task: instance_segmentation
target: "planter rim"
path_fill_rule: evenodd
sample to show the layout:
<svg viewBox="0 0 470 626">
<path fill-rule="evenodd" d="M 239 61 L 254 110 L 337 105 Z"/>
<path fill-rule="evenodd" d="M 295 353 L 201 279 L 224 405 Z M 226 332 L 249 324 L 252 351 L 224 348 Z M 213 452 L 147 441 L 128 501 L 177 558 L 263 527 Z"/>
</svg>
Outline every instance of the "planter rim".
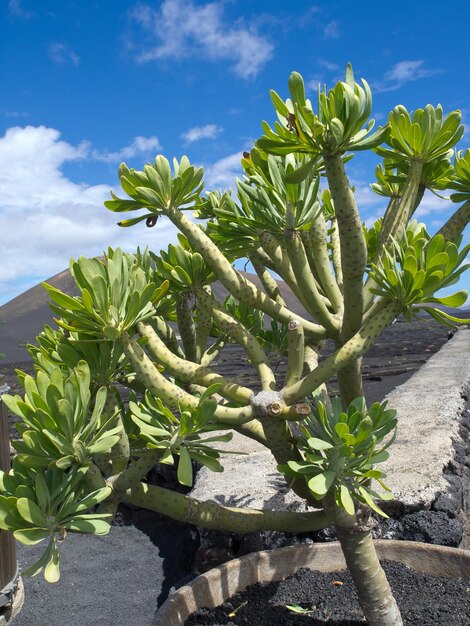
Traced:
<svg viewBox="0 0 470 626">
<path fill-rule="evenodd" d="M 3 607 L 0 611 L 0 626 L 7 626 L 13 622 L 15 618 L 21 610 L 23 606 L 24 602 L 25 593 L 24 592 L 24 584 L 20 576 L 17 581 L 16 588 L 13 594 L 12 598 L 12 602 L 8 605 Z"/>
<path fill-rule="evenodd" d="M 213 608 L 221 604 L 232 595 L 254 583 L 281 580 L 304 567 L 323 572 L 346 570 L 346 566 L 339 541 L 325 543 L 302 544 L 252 553 L 229 561 L 198 576 L 192 582 L 173 592 L 156 613 L 152 626 L 182 626 L 189 615 L 202 606 Z M 410 541 L 390 540 L 375 540 L 374 543 L 380 560 L 388 560 L 401 563 L 419 572 L 452 577 L 470 577 L 470 550 L 461 549 Z"/>
</svg>

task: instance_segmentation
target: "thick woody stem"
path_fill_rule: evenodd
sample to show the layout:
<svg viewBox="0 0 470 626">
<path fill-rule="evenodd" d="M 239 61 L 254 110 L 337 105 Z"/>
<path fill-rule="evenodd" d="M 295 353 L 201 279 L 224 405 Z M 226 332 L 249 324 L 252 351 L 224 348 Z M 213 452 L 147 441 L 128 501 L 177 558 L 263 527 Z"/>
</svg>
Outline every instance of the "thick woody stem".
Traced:
<svg viewBox="0 0 470 626">
<path fill-rule="evenodd" d="M 284 511 L 259 510 L 246 508 L 227 507 L 207 501 L 201 501 L 182 494 L 149 484 L 140 483 L 129 490 L 122 497 L 122 502 L 131 504 L 167 515 L 174 519 L 202 527 L 241 533 L 254 532 L 266 530 L 298 533 L 319 530 L 326 526 L 326 517 L 323 511 L 318 511 L 303 513 Z"/>
<path fill-rule="evenodd" d="M 400 305 L 391 302 L 373 317 L 348 341 L 334 353 L 319 364 L 316 368 L 297 383 L 283 390 L 282 395 L 287 405 L 292 404 L 307 396 L 340 370 L 362 356 L 374 343 L 383 330 L 394 320 L 401 310 Z"/>
<path fill-rule="evenodd" d="M 349 406 L 352 401 L 359 397 L 364 397 L 364 392 L 361 371 L 362 358 L 358 358 L 358 359 L 350 363 L 336 373 L 338 380 L 340 393 L 344 406 Z"/>
<path fill-rule="evenodd" d="M 252 397 L 251 403 L 253 407 L 255 417 L 260 421 L 266 441 L 266 444 L 278 464 L 286 464 L 289 460 L 302 461 L 303 458 L 294 442 L 293 434 L 289 425 L 286 420 L 289 415 L 283 416 L 283 410 L 288 408 L 284 402 L 280 393 L 266 390 L 258 393 Z M 298 495 L 311 503 L 313 499 L 305 480 L 297 478 L 288 480 L 289 487 Z"/>
<path fill-rule="evenodd" d="M 274 301 L 233 268 L 231 264 L 223 255 L 217 247 L 203 231 L 177 209 L 170 208 L 167 213 L 168 217 L 187 238 L 192 246 L 200 253 L 222 283 L 233 296 L 245 304 L 258 309 L 280 322 L 287 323 L 294 319 L 299 319 L 303 325 L 305 332 L 315 337 L 321 338 L 326 333 L 322 327 L 298 316 L 293 312 Z"/>
<path fill-rule="evenodd" d="M 403 624 L 398 607 L 385 574 L 378 559 L 372 538 L 371 531 L 358 515 L 349 515 L 341 508 L 337 506 L 332 496 L 328 494 L 323 501 L 324 510 L 329 521 L 335 525 L 344 556 L 350 573 L 355 585 L 359 601 L 369 626 L 402 626 Z"/>
<path fill-rule="evenodd" d="M 174 377 L 188 383 L 193 383 L 207 387 L 218 382 L 224 386 L 218 392 L 225 397 L 244 404 L 248 404 L 253 391 L 229 381 L 221 375 L 213 372 L 209 369 L 187 360 L 179 358 L 166 348 L 165 344 L 161 340 L 148 323 L 142 322 L 137 324 L 137 329 L 141 335 L 146 337 L 148 341 L 148 349 L 159 362 L 164 365 L 166 370 Z"/>
<path fill-rule="evenodd" d="M 350 339 L 362 325 L 363 305 L 363 281 L 367 260 L 367 247 L 362 224 L 357 208 L 353 191 L 349 183 L 340 153 L 331 155 L 324 155 L 325 169 L 335 210 L 338 225 L 341 248 L 341 264 L 343 276 L 344 306 L 344 315 L 341 336 L 344 341 Z"/>
</svg>

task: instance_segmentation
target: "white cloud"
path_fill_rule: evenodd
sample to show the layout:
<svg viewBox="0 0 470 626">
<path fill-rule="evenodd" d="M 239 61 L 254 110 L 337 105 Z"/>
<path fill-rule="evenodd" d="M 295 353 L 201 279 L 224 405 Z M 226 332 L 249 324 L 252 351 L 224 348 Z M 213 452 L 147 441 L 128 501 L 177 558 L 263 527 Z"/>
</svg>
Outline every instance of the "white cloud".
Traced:
<svg viewBox="0 0 470 626">
<path fill-rule="evenodd" d="M 119 246 L 132 252 L 139 246 L 149 246 L 157 251 L 176 240 L 176 229 L 164 218 L 154 230 L 137 226 L 129 229 L 116 227 L 120 216 L 105 209 L 102 202 L 109 198 L 110 184 L 87 185 L 75 183 L 61 172 L 64 164 L 89 158 L 90 145 L 85 141 L 76 146 L 61 140 L 59 131 L 50 128 L 29 126 L 9 128 L 0 140 L 0 260 L 2 271 L 0 277 L 0 302 L 9 300 L 26 289 L 67 268 L 70 257 L 99 255 L 109 246 Z M 122 194 L 116 187 L 114 192 Z"/>
<path fill-rule="evenodd" d="M 338 64 L 330 62 L 326 60 L 322 60 L 318 61 L 319 65 L 323 67 L 329 71 L 335 72 L 339 70 L 340 70 L 340 66 Z"/>
<path fill-rule="evenodd" d="M 235 189 L 235 179 L 242 176 L 243 172 L 241 165 L 242 152 L 237 152 L 218 161 L 212 164 L 205 165 L 205 181 L 207 190 L 220 189 L 225 189 L 230 188 Z"/>
<path fill-rule="evenodd" d="M 439 197 L 427 189 L 420 204 L 414 216 L 414 217 L 419 220 L 425 216 L 438 213 L 440 215 L 450 213 L 457 208 L 449 201 Z M 440 224 L 442 226 L 445 221 L 446 221 L 447 217 L 442 217 Z M 442 191 L 443 192 L 438 192 L 444 196 L 450 192 Z"/>
<path fill-rule="evenodd" d="M 49 57 L 54 63 L 62 65 L 69 63 L 69 62 L 76 66 L 78 66 L 80 62 L 80 58 L 67 44 L 56 42 L 54 42 L 49 45 L 49 49 L 48 51 Z"/>
<path fill-rule="evenodd" d="M 330 39 L 338 39 L 340 36 L 340 30 L 337 22 L 335 21 L 330 21 L 324 28 L 324 34 L 325 38 Z"/>
<path fill-rule="evenodd" d="M 153 157 L 157 151 L 161 151 L 162 147 L 157 137 L 153 136 L 149 137 L 138 136 L 134 138 L 131 144 L 116 151 L 101 150 L 93 149 L 90 156 L 95 160 L 111 163 L 115 163 L 132 158 L 139 155 L 145 155 L 151 152 Z"/>
<path fill-rule="evenodd" d="M 224 130 L 222 127 L 215 124 L 209 124 L 204 126 L 194 127 L 185 132 L 181 136 L 185 142 L 191 143 L 203 139 L 213 139 Z"/>
<path fill-rule="evenodd" d="M 230 61 L 236 74 L 243 78 L 256 76 L 264 64 L 273 56 L 273 46 L 266 38 L 259 35 L 253 25 L 246 25 L 241 19 L 234 25 L 223 19 L 223 2 L 214 2 L 197 5 L 190 1 L 178 0 L 164 0 L 159 9 L 154 9 L 147 5 L 138 5 L 131 13 L 131 18 L 150 34 L 154 41 L 136 55 L 136 60 L 141 63 L 163 59 L 178 59 L 199 57 L 214 61 Z"/>
<path fill-rule="evenodd" d="M 433 76 L 441 72 L 441 70 L 429 69 L 424 67 L 424 60 L 409 60 L 407 61 L 402 61 L 396 64 L 389 70 L 385 74 L 382 80 L 374 85 L 374 91 L 378 93 L 395 90 L 400 88 L 407 83 Z"/>
<path fill-rule="evenodd" d="M 9 0 L 8 5 L 9 11 L 12 16 L 23 19 L 29 19 L 34 16 L 32 12 L 23 8 L 21 0 Z"/>
</svg>

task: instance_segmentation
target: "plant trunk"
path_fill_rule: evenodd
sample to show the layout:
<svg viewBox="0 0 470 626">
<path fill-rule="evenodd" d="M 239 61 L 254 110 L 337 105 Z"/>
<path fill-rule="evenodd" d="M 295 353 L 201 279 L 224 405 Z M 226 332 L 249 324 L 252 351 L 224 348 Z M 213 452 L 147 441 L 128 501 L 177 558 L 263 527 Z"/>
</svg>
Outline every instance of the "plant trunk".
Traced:
<svg viewBox="0 0 470 626">
<path fill-rule="evenodd" d="M 346 562 L 357 591 L 359 602 L 369 626 L 402 626 L 403 622 L 396 602 L 387 579 L 378 559 L 370 531 L 337 528 L 340 542 Z"/>
</svg>

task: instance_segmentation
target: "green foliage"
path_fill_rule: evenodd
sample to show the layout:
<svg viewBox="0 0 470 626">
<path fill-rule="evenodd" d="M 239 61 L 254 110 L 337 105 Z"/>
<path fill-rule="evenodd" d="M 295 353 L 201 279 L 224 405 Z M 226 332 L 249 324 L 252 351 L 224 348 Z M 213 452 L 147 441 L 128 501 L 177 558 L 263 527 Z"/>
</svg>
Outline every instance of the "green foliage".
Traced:
<svg viewBox="0 0 470 626">
<path fill-rule="evenodd" d="M 399 198 L 403 193 L 404 184 L 406 180 L 406 176 L 402 175 L 398 175 L 398 173 L 385 159 L 383 164 L 379 164 L 376 168 L 375 172 L 377 180 L 377 182 L 371 184 L 372 190 L 379 195 L 390 198 Z"/>
<path fill-rule="evenodd" d="M 63 540 L 68 532 L 77 532 L 90 534 L 103 535 L 109 531 L 109 525 L 104 519 L 107 515 L 87 512 L 110 495 L 112 488 L 106 487 L 88 493 L 84 478 L 87 471 L 87 467 L 75 467 L 65 471 L 56 467 L 36 470 L 25 466 L 18 456 L 13 463 L 13 468 L 8 474 L 0 471 L 0 529 L 12 532 L 17 540 L 28 545 L 37 544 L 48 538 L 48 544 L 44 553 L 38 561 L 21 573 L 25 575 L 36 575 L 44 569 L 45 579 L 49 582 L 57 582 L 60 576 L 58 542 Z"/>
<path fill-rule="evenodd" d="M 255 148 L 242 161 L 246 176 L 245 180 L 237 180 L 237 195 L 240 203 L 238 205 L 230 194 L 208 194 L 206 201 L 198 216 L 204 218 L 212 218 L 207 227 L 208 234 L 229 257 L 239 258 L 258 248 L 260 233 L 267 232 L 281 238 L 289 230 L 308 230 L 320 211 L 318 196 L 320 179 L 315 167 L 315 161 L 311 159 L 307 161 L 300 155 L 277 156 L 267 155 Z M 301 180 L 296 181 L 291 178 L 299 172 L 303 172 Z"/>
<path fill-rule="evenodd" d="M 90 388 L 93 395 L 102 386 L 107 386 L 114 382 L 122 380 L 129 372 L 128 362 L 123 353 L 121 345 L 114 341 L 90 341 L 89 336 L 85 334 L 70 332 L 59 328 L 57 331 L 46 325 L 43 330 L 36 338 L 36 344 L 27 344 L 28 351 L 35 362 L 36 370 L 41 370 L 50 375 L 53 369 L 58 367 L 66 373 L 71 371 L 81 361 L 86 361 L 90 369 Z"/>
<path fill-rule="evenodd" d="M 450 197 L 453 202 L 468 201 L 470 198 L 470 149 L 468 149 L 464 152 L 460 150 L 456 155 L 454 167 L 454 175 L 448 185 L 449 188 L 454 190 L 458 193 L 453 193 Z"/>
<path fill-rule="evenodd" d="M 264 314 L 258 309 L 256 309 L 236 300 L 233 296 L 229 295 L 224 301 L 224 309 L 229 313 L 247 329 L 253 335 L 258 336 L 263 332 L 264 326 Z"/>
<path fill-rule="evenodd" d="M 180 483 L 192 487 L 193 477 L 191 459 L 203 464 L 213 471 L 221 472 L 223 469 L 218 460 L 221 452 L 211 446 L 215 442 L 227 442 L 231 440 L 232 433 L 201 438 L 201 434 L 214 429 L 213 418 L 217 403 L 210 396 L 218 390 L 219 385 L 213 385 L 202 394 L 196 408 L 182 410 L 178 417 L 157 398 L 147 391 L 144 398 L 144 402 L 131 401 L 129 405 L 132 421 L 137 425 L 140 439 L 149 449 L 158 449 L 162 451 L 161 463 L 168 464 L 173 464 L 175 455 L 179 457 L 178 463 L 177 476 Z"/>
<path fill-rule="evenodd" d="M 3 395 L 3 400 L 10 411 L 21 418 L 22 423 L 17 426 L 22 439 L 14 441 L 13 445 L 17 452 L 18 461 L 28 468 L 39 469 L 54 467 L 65 470 L 72 466 L 88 466 L 93 454 L 108 452 L 118 441 L 121 428 L 116 421 L 117 416 L 112 416 L 104 422 L 101 418 L 107 395 L 106 387 L 102 387 L 95 393 L 93 410 L 91 409 L 92 399 L 90 391 L 90 372 L 88 364 L 81 360 L 69 375 L 63 373 L 60 368 L 53 369 L 50 375 L 40 370 L 36 378 L 26 375 L 21 376 L 21 381 L 25 391 L 24 401 L 20 396 Z"/>
<path fill-rule="evenodd" d="M 381 219 L 375 221 L 373 225 L 368 229 L 364 225 L 364 232 L 367 245 L 367 249 L 368 267 L 370 268 L 372 262 L 376 259 L 379 247 L 380 239 L 381 231 L 382 233 L 383 218 L 379 218 Z"/>
<path fill-rule="evenodd" d="M 70 269 L 80 293 L 73 298 L 46 284 L 59 330 L 46 327 L 30 350 L 37 376 L 18 373 L 26 394 L 3 397 L 8 409 L 21 418 L 13 471 L 0 474 L 0 525 L 28 544 L 48 540 L 45 554 L 26 574 L 45 569 L 46 580 L 58 580 L 58 542 L 69 532 L 106 533 L 109 525 L 92 507 L 104 500 L 109 511 L 123 499 L 131 503 L 154 462 L 176 463 L 179 482 L 191 486 L 194 460 L 214 471 L 222 470 L 217 442 L 230 441 L 231 434 L 214 434 L 232 427 L 266 444 L 297 492 L 305 496 L 305 484 L 316 499 L 324 500 L 326 517 L 334 501 L 342 510 L 335 520 L 338 526 L 362 504 L 384 515 L 376 500 L 391 498 L 376 464 L 386 459 L 396 426 L 395 412 L 378 403 L 367 409 L 362 395 L 359 368 L 353 367 L 379 334 L 401 312 L 411 316 L 425 310 L 442 324 L 463 323 L 435 306 L 461 306 L 466 300 L 466 291 L 442 298 L 434 294 L 455 284 L 467 266 L 464 262 L 470 245 L 457 249 L 469 212 L 464 204 L 443 229 L 455 244 L 438 235 L 431 238 L 422 225 L 409 221 L 427 188 L 435 192 L 451 188 L 453 202 L 470 200 L 470 151 L 459 152 L 452 163 L 453 150 L 463 133 L 459 111 L 444 117 L 441 107 L 429 106 L 410 113 L 402 106 L 394 108 L 385 127 L 374 130 L 371 93 L 367 82 L 357 83 L 349 65 L 345 81 L 319 91 L 316 112 L 307 98 L 302 77 L 294 71 L 289 78 L 290 99 L 284 101 L 274 92 L 270 93 L 278 118 L 272 127 L 263 122 L 264 135 L 241 160 L 245 177 L 237 182 L 236 193 L 208 191 L 203 197 L 203 169 L 192 166 L 186 156 L 171 163 L 162 155 L 139 171 L 120 165 L 119 174 L 125 200 L 113 194 L 106 207 L 116 213 L 140 212 L 119 224 L 125 227 L 144 221 L 152 227 L 163 214 L 180 230 L 179 242 L 157 255 L 145 248 L 134 255 L 111 249 L 100 259 L 72 259 Z M 354 151 L 370 149 L 384 157 L 371 189 L 390 201 L 383 217 L 367 230 L 362 224 L 344 166 Z M 259 376 L 252 390 L 208 367 L 226 342 L 238 342 Z M 308 418 L 307 396 L 324 394 L 326 382 L 341 370 L 349 376 L 338 376 L 346 410 L 337 398 L 329 408 L 319 401 Z M 250 256 L 267 293 L 260 293 L 249 279 L 231 267 L 234 260 Z M 280 298 L 274 281 L 279 277 L 292 289 L 292 295 L 315 319 L 304 319 L 290 309 L 290 298 Z M 273 356 L 288 352 L 288 371 L 283 388 L 278 389 Z M 212 299 L 211 284 L 217 278 L 230 294 L 222 304 Z M 229 526 L 238 515 L 221 508 L 213 517 Z M 326 338 L 334 338 L 335 353 L 322 360 Z M 185 209 L 206 223 L 197 225 L 180 213 Z M 159 511 L 160 502 L 149 496 L 149 507 Z M 287 342 L 287 323 L 296 329 Z M 200 513 L 198 501 L 191 501 L 192 512 Z M 162 501 L 175 500 L 162 490 Z M 332 186 L 320 189 L 325 177 Z M 367 244 L 367 266 L 364 257 L 364 238 Z M 373 480 L 385 491 L 374 491 Z M 119 382 L 131 390 L 128 398 Z"/>
<path fill-rule="evenodd" d="M 123 162 L 119 168 L 119 176 L 121 185 L 125 193 L 133 199 L 124 201 L 111 192 L 113 199 L 105 202 L 105 207 L 114 212 L 126 212 L 146 208 L 149 212 L 135 218 L 121 221 L 118 225 L 124 227 L 131 226 L 144 220 L 155 220 L 170 209 L 177 208 L 196 203 L 203 186 L 203 169 L 192 166 L 187 157 L 183 156 L 180 162 L 173 158 L 173 173 L 167 159 L 161 155 L 156 158 L 154 166 L 149 163 L 144 167 L 144 171 L 129 169 Z M 147 221 L 147 225 L 154 225 L 154 221 Z"/>
<path fill-rule="evenodd" d="M 451 150 L 463 136 L 464 128 L 461 124 L 461 115 L 459 111 L 454 111 L 444 118 L 442 107 L 439 105 L 435 108 L 429 104 L 423 109 L 418 109 L 410 115 L 404 106 L 400 105 L 393 109 L 389 116 L 390 135 L 384 139 L 390 148 L 377 147 L 376 152 L 390 161 L 392 167 L 403 167 L 408 168 L 410 160 L 420 160 L 427 163 L 443 158 L 448 158 Z"/>
<path fill-rule="evenodd" d="M 61 318 L 56 320 L 61 327 L 69 331 L 82 333 L 103 340 L 116 340 L 122 332 L 132 328 L 139 322 L 146 319 L 156 312 L 154 307 L 165 294 L 168 288 L 168 282 L 163 282 L 158 286 L 154 283 L 148 281 L 145 273 L 137 264 L 134 256 L 125 254 L 119 249 L 109 249 L 104 262 L 96 258 L 88 259 L 84 257 L 71 261 L 70 270 L 81 293 L 79 297 L 72 297 L 45 283 L 43 284 L 53 301 L 50 309 Z"/>
<path fill-rule="evenodd" d="M 273 129 L 263 121 L 264 136 L 256 143 L 258 148 L 272 154 L 288 154 L 295 152 L 330 155 L 348 151 L 366 150 L 378 146 L 388 134 L 388 127 L 380 128 L 371 134 L 375 120 L 368 120 L 372 109 L 372 97 L 370 89 L 366 81 L 362 80 L 362 87 L 355 82 L 351 65 L 348 65 L 345 82 L 340 81 L 328 93 L 325 89 L 318 94 L 318 114 L 314 113 L 310 101 L 306 99 L 303 78 L 296 72 L 292 73 L 289 80 L 290 99 L 284 101 L 272 90 L 271 97 L 281 123 L 276 122 Z"/>
<path fill-rule="evenodd" d="M 376 403 L 367 410 L 364 398 L 358 398 L 349 405 L 347 411 L 343 411 L 340 398 L 335 398 L 332 402 L 332 410 L 328 410 L 323 402 L 319 401 L 313 414 L 300 425 L 302 433 L 297 442 L 297 446 L 303 457 L 303 461 L 291 461 L 277 468 L 289 477 L 302 477 L 307 483 L 314 497 L 319 500 L 323 499 L 328 492 L 332 492 L 337 504 L 352 515 L 355 510 L 354 501 L 366 504 L 381 515 L 387 517 L 373 499 L 378 498 L 386 500 L 391 498 L 388 488 L 383 484 L 384 473 L 374 468 L 375 464 L 385 461 L 388 457 L 387 449 L 395 439 L 396 411 L 386 408 L 387 403 Z M 385 492 L 377 492 L 370 487 L 371 479 L 377 480 Z M 393 432 L 392 436 L 383 444 L 384 439 Z"/>
<path fill-rule="evenodd" d="M 179 239 L 180 245 L 170 244 L 167 252 L 162 250 L 159 255 L 151 254 L 155 264 L 155 269 L 162 282 L 167 281 L 169 285 L 169 291 L 172 296 L 190 293 L 193 293 L 197 289 L 210 284 L 215 280 L 215 276 L 213 272 L 204 260 L 201 254 L 192 250 L 185 236 L 179 235 Z"/>
<path fill-rule="evenodd" d="M 459 291 L 448 297 L 434 297 L 435 291 L 451 286 L 457 282 L 461 273 L 470 266 L 463 263 L 470 249 L 470 243 L 459 252 L 458 247 L 453 243 L 445 241 L 443 235 L 437 235 L 431 239 L 423 225 L 411 222 L 401 243 L 394 241 L 390 252 L 386 251 L 379 265 L 372 264 L 371 276 L 378 286 L 372 292 L 389 300 L 400 302 L 403 311 L 409 314 L 424 310 L 440 322 L 454 327 L 456 323 L 466 323 L 466 320 L 458 319 L 428 304 L 437 303 L 444 306 L 459 307 L 467 301 L 467 291 Z"/>
</svg>

